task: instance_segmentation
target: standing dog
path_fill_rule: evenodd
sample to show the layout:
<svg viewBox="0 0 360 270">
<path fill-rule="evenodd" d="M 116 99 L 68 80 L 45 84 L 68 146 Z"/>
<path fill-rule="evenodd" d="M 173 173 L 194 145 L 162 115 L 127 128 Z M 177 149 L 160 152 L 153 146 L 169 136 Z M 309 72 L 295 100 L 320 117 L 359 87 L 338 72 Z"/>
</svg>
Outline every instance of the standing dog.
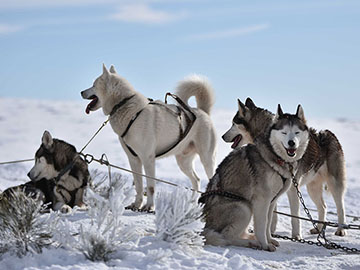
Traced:
<svg viewBox="0 0 360 270">
<path fill-rule="evenodd" d="M 337 207 L 338 223 L 343 225 L 345 221 L 344 196 L 346 189 L 346 177 L 344 156 L 341 145 L 336 137 L 331 131 L 327 130 L 318 132 L 311 128 L 309 131 L 309 144 L 303 158 L 300 162 L 300 166 L 297 174 L 296 179 L 300 185 L 306 185 L 309 194 L 316 206 L 318 211 L 318 220 L 325 221 L 326 214 L 326 205 L 322 196 L 324 182 L 328 186 Z M 232 149 L 252 141 L 252 139 L 262 135 L 271 123 L 274 116 L 271 112 L 256 106 L 249 97 L 244 104 L 238 99 L 239 106 L 238 111 L 233 120 L 232 126 L 222 137 L 225 142 L 233 142 Z M 299 217 L 299 201 L 295 187 L 292 185 L 287 194 L 290 204 L 291 214 Z M 292 236 L 301 239 L 300 220 L 292 217 Z M 343 228 L 339 227 L 335 233 L 337 236 L 343 236 L 347 233 Z M 311 229 L 311 233 L 318 233 L 318 230 Z M 318 229 L 322 230 L 322 225 L 318 225 Z M 241 138 L 247 138 L 246 140 Z"/>
<path fill-rule="evenodd" d="M 126 153 L 132 170 L 140 174 L 144 165 L 145 174 L 151 177 L 155 177 L 155 158 L 174 155 L 180 168 L 191 181 L 194 190 L 199 190 L 199 178 L 194 171 L 193 162 L 196 154 L 198 154 L 208 177 L 212 177 L 215 166 L 216 134 L 209 115 L 214 102 L 214 96 L 211 86 L 204 78 L 197 76 L 190 77 L 180 82 L 177 88 L 177 95 L 184 102 L 186 107 L 189 108 L 187 103 L 190 96 L 195 96 L 197 103 L 197 108 L 186 110 L 184 106 L 168 105 L 160 101 L 152 102 L 133 88 L 127 80 L 117 74 L 113 66 L 110 68 L 110 72 L 103 65 L 103 73 L 95 81 L 92 87 L 81 92 L 82 98 L 91 100 L 86 109 L 87 113 L 102 108 L 105 115 L 109 115 L 110 123 L 114 131 L 119 137 L 120 142 Z M 133 174 L 136 191 L 135 202 L 128 207 L 134 208 L 140 208 L 143 202 L 143 185 L 141 176 Z M 155 183 L 153 179 L 147 177 L 147 203 L 141 209 L 151 211 L 154 207 L 154 193 Z"/>
<path fill-rule="evenodd" d="M 87 163 L 80 157 L 75 148 L 75 147 L 61 140 L 53 139 L 49 132 L 45 131 L 42 137 L 42 143 L 35 155 L 35 164 L 27 176 L 33 181 L 24 185 L 25 193 L 29 189 L 34 189 L 39 190 L 44 194 L 44 203 L 51 203 L 51 208 L 63 212 L 70 212 L 72 207 L 77 206 L 84 207 L 83 198 L 84 191 L 90 179 Z"/>
<path fill-rule="evenodd" d="M 279 196 L 288 190 L 293 176 L 297 170 L 299 161 L 302 157 L 308 145 L 309 134 L 302 108 L 299 104 L 295 115 L 283 114 L 279 104 L 275 119 L 267 129 L 265 133 L 255 139 L 255 144 L 249 144 L 230 153 L 221 163 L 217 169 L 215 174 L 208 184 L 206 192 L 199 200 L 204 203 L 205 228 L 204 233 L 207 245 L 235 245 L 259 248 L 270 251 L 275 251 L 279 243 L 271 237 L 270 226 L 275 205 Z M 246 231 L 252 216 L 254 220 L 254 232 L 257 240 L 247 238 Z"/>
</svg>

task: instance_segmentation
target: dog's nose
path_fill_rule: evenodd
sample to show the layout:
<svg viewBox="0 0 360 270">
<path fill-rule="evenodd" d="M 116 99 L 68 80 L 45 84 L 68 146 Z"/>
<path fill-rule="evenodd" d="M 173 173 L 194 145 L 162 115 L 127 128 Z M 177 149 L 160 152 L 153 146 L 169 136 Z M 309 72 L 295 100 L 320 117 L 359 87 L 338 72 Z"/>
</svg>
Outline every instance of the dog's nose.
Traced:
<svg viewBox="0 0 360 270">
<path fill-rule="evenodd" d="M 31 179 L 30 174 L 30 172 L 26 175 Z"/>
<path fill-rule="evenodd" d="M 288 143 L 288 144 L 290 147 L 294 147 L 295 146 L 295 142 L 293 140 L 289 140 Z"/>
</svg>

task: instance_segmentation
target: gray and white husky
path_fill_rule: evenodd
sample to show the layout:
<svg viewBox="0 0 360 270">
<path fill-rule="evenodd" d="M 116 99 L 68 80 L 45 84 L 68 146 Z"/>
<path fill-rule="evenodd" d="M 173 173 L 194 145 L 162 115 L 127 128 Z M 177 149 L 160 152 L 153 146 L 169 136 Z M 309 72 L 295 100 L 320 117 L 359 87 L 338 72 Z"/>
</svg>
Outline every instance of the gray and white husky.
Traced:
<svg viewBox="0 0 360 270">
<path fill-rule="evenodd" d="M 204 213 L 205 223 L 204 235 L 206 239 L 206 244 L 215 245 L 235 245 L 253 247 L 270 251 L 275 251 L 279 243 L 272 238 L 270 228 L 274 207 L 279 196 L 288 190 L 293 176 L 298 168 L 298 162 L 302 157 L 307 147 L 309 139 L 309 133 L 302 108 L 299 104 L 295 115 L 283 113 L 279 104 L 276 116 L 264 133 L 256 138 L 254 144 L 249 144 L 233 151 L 224 159 L 218 167 L 214 176 L 210 181 L 205 192 L 199 200 L 204 203 Z M 255 239 L 251 239 L 246 232 L 253 215 Z"/>
<path fill-rule="evenodd" d="M 207 174 L 208 178 L 213 176 L 215 165 L 216 135 L 210 116 L 210 112 L 214 102 L 214 96 L 211 86 L 205 78 L 196 75 L 186 78 L 178 84 L 176 95 L 188 106 L 187 102 L 191 96 L 195 96 L 198 108 L 192 108 L 188 112 L 183 106 L 169 105 L 159 101 L 152 102 L 142 94 L 136 91 L 126 79 L 118 75 L 113 66 L 109 70 L 103 65 L 103 73 L 95 81 L 92 87 L 81 92 L 82 98 L 91 100 L 86 109 L 87 113 L 102 108 L 105 115 L 109 115 L 110 123 L 114 131 L 118 136 L 121 144 L 128 157 L 131 169 L 135 172 L 141 173 L 143 165 L 146 176 L 155 177 L 155 158 L 171 155 L 175 155 L 177 163 L 186 176 L 190 178 L 194 190 L 199 190 L 199 179 L 194 170 L 193 164 L 194 158 L 198 154 Z M 135 202 L 128 207 L 141 208 L 143 201 L 143 185 L 141 176 L 133 174 L 136 192 Z M 151 211 L 154 207 L 154 193 L 155 183 L 153 179 L 147 178 L 147 202 L 141 209 Z"/>
<path fill-rule="evenodd" d="M 334 199 L 337 208 L 338 224 L 345 224 L 344 196 L 346 189 L 346 176 L 344 156 L 341 145 L 335 135 L 331 131 L 327 130 L 317 132 L 314 128 L 309 128 L 309 143 L 305 153 L 300 163 L 299 169 L 296 175 L 296 181 L 301 185 L 306 185 L 308 193 L 318 209 L 318 219 L 324 221 L 326 217 L 326 205 L 322 196 L 324 182 L 327 185 Z M 232 142 L 232 148 L 236 148 L 253 141 L 254 138 L 261 136 L 272 122 L 274 115 L 270 112 L 262 108 L 256 106 L 249 97 L 244 104 L 238 99 L 239 106 L 231 127 L 222 137 L 225 142 Z M 291 214 L 299 217 L 299 200 L 293 184 L 287 193 L 290 205 Z M 300 223 L 298 219 L 292 217 L 292 236 L 301 239 Z M 347 233 L 343 228 L 339 227 L 335 233 L 337 236 L 343 236 Z M 318 230 L 312 229 L 310 233 L 318 233 Z M 276 224 L 273 224 L 273 229 L 275 229 Z M 322 226 L 317 227 L 320 231 Z"/>
<path fill-rule="evenodd" d="M 90 180 L 90 176 L 87 164 L 80 156 L 73 145 L 58 139 L 52 138 L 51 134 L 47 131 L 45 131 L 42 137 L 42 143 L 35 155 L 35 164 L 28 174 L 28 176 L 34 184 L 28 183 L 24 186 L 25 190 L 29 187 L 40 190 L 43 194 L 45 203 L 51 203 L 51 208 L 54 210 L 59 210 L 63 212 L 69 212 L 75 206 L 84 207 L 83 198 L 85 188 Z"/>
</svg>

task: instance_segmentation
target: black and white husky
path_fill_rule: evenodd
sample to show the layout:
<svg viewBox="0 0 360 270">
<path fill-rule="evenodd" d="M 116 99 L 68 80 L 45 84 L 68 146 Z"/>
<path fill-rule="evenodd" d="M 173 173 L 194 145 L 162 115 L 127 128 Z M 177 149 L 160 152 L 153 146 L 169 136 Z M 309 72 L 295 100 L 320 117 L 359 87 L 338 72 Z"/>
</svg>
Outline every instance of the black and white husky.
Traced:
<svg viewBox="0 0 360 270">
<path fill-rule="evenodd" d="M 315 129 L 309 128 L 309 144 L 303 157 L 297 174 L 296 179 L 300 185 L 306 185 L 308 193 L 318 209 L 318 220 L 325 221 L 326 214 L 326 205 L 322 196 L 324 183 L 327 185 L 334 199 L 337 208 L 338 224 L 345 224 L 344 196 L 346 189 L 346 173 L 344 155 L 341 145 L 335 135 L 331 131 L 327 130 L 317 132 Z M 270 112 L 262 108 L 256 106 L 249 97 L 244 104 L 238 99 L 238 111 L 233 119 L 232 126 L 222 137 L 225 142 L 232 142 L 232 148 L 238 148 L 245 144 L 253 142 L 254 139 L 263 134 L 273 121 L 274 115 Z M 290 204 L 291 214 L 299 217 L 299 200 L 293 184 L 287 193 Z M 301 239 L 300 223 L 298 219 L 292 218 L 292 236 Z M 339 227 L 335 233 L 337 236 L 344 236 L 346 232 L 343 228 Z M 318 230 L 312 229 L 310 233 L 318 233 Z M 323 227 L 319 225 L 319 230 Z"/>
<path fill-rule="evenodd" d="M 102 108 L 105 115 L 109 115 L 110 123 L 114 131 L 118 136 L 121 144 L 128 157 L 131 169 L 135 172 L 141 173 L 144 166 L 146 176 L 155 177 L 155 159 L 171 155 L 175 155 L 177 163 L 182 171 L 191 180 L 193 189 L 198 191 L 200 180 L 194 170 L 193 164 L 194 158 L 198 154 L 209 179 L 213 176 L 215 165 L 216 135 L 210 116 L 214 101 L 214 96 L 211 86 L 205 78 L 194 75 L 180 82 L 176 93 L 185 105 L 169 105 L 159 101 L 150 101 L 143 95 L 135 90 L 127 80 L 117 74 L 113 66 L 109 70 L 103 65 L 103 73 L 95 81 L 92 87 L 81 92 L 82 98 L 91 100 L 86 109 L 87 113 Z M 143 203 L 143 188 L 142 177 L 137 174 L 133 174 L 136 192 L 135 202 L 129 207 L 140 208 Z M 147 177 L 147 202 L 142 208 L 146 210 L 152 210 L 154 206 L 155 181 Z M 196 96 L 197 108 L 189 108 L 188 99 L 192 96 Z"/>
<path fill-rule="evenodd" d="M 298 168 L 299 163 L 308 145 L 309 139 L 309 133 L 302 108 L 299 104 L 295 115 L 283 113 L 279 104 L 276 116 L 264 133 L 256 138 L 254 144 L 249 144 L 231 152 L 219 165 L 214 176 L 210 181 L 205 192 L 199 200 L 204 203 L 204 213 L 205 223 L 204 235 L 206 239 L 206 244 L 215 245 L 235 245 L 253 247 L 274 252 L 279 244 L 271 235 L 270 226 L 276 201 L 280 195 L 287 191 L 291 184 L 292 179 Z M 247 234 L 247 228 L 253 216 L 255 239 L 251 239 Z"/>
<path fill-rule="evenodd" d="M 31 181 L 20 187 L 27 193 L 34 191 L 41 194 L 43 199 L 44 203 L 50 203 L 50 207 L 54 210 L 59 210 L 63 212 L 69 212 L 73 206 L 84 207 L 83 199 L 84 191 L 90 179 L 87 163 L 83 160 L 77 152 L 74 146 L 61 140 L 53 138 L 49 132 L 45 131 L 42 137 L 42 143 L 35 155 L 35 164 L 28 174 Z"/>
</svg>

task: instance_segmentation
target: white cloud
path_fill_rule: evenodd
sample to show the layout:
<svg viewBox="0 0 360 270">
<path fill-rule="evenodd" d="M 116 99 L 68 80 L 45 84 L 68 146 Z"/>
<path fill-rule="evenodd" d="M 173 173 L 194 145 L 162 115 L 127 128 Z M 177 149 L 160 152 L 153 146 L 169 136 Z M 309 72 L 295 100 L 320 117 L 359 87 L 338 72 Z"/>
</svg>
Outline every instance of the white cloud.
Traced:
<svg viewBox="0 0 360 270">
<path fill-rule="evenodd" d="M 16 25 L 2 24 L 0 24 L 0 35 L 12 33 L 17 32 L 23 30 L 24 27 Z"/>
<path fill-rule="evenodd" d="M 199 40 L 197 41 L 205 40 L 209 40 L 222 39 L 236 37 L 245 35 L 265 30 L 269 28 L 269 24 L 258 24 L 260 25 L 255 25 L 246 27 L 230 29 L 219 31 L 204 33 L 191 35 L 186 37 L 186 40 Z"/>
<path fill-rule="evenodd" d="M 152 8 L 148 5 L 144 3 L 134 3 L 130 4 L 127 4 L 120 7 L 116 13 L 111 15 L 110 18 L 116 20 L 128 22 L 141 23 L 164 23 L 172 21 L 177 20 L 184 17 L 186 15 L 183 13 L 179 13 L 175 14 L 160 10 L 156 10 Z"/>
</svg>

